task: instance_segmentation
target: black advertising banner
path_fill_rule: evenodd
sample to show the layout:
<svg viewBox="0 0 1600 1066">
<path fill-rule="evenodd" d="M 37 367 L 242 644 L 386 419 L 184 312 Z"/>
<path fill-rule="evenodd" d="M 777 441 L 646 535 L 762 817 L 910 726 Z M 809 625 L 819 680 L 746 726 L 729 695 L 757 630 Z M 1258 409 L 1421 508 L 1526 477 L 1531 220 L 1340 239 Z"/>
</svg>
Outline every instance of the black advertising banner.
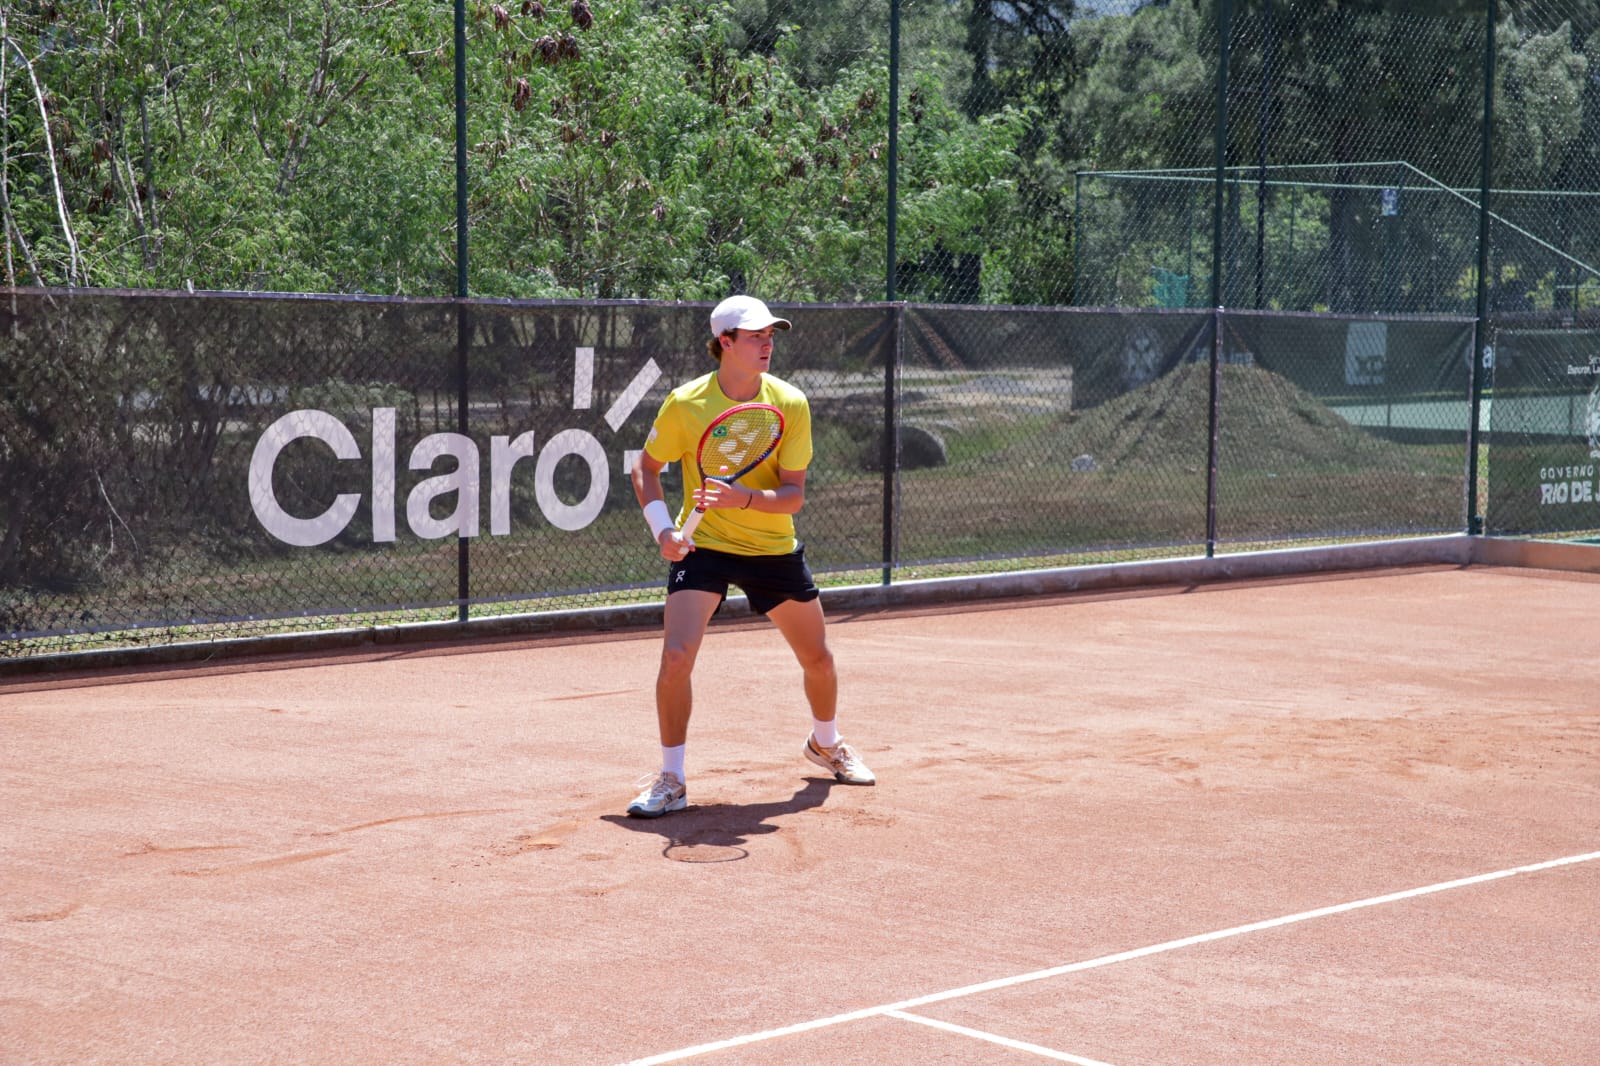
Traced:
<svg viewBox="0 0 1600 1066">
<path fill-rule="evenodd" d="M 556 602 L 563 608 L 606 604 L 618 591 L 655 588 L 664 578 L 629 485 L 630 470 L 667 389 L 716 368 L 706 349 L 709 305 L 626 301 L 465 301 L 264 295 L 14 292 L 0 311 L 0 639 L 154 627 L 239 626 L 292 617 L 339 618 L 349 624 L 453 618 L 459 603 L 460 543 L 472 543 L 467 600 L 476 604 Z M 875 566 L 882 557 L 881 452 L 862 443 L 882 434 L 886 369 L 893 356 L 892 313 L 877 305 L 774 307 L 795 321 L 775 354 L 774 372 L 806 389 L 818 414 L 817 451 L 802 528 L 816 569 Z"/>
<path fill-rule="evenodd" d="M 1493 332 L 1493 393 L 1486 409 L 1491 444 L 1488 484 L 1487 530 L 1503 534 L 1583 533 L 1600 529 L 1600 332 L 1599 321 L 1591 328 L 1540 328 L 1538 324 L 1514 323 Z"/>
</svg>

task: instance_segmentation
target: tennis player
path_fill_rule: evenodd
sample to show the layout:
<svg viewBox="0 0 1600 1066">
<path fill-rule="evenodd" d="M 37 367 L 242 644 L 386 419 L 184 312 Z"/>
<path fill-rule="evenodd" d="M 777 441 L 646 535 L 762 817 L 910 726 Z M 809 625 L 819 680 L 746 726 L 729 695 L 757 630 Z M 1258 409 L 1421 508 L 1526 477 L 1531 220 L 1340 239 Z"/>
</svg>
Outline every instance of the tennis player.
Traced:
<svg viewBox="0 0 1600 1066">
<path fill-rule="evenodd" d="M 836 725 L 837 678 L 818 590 L 796 537 L 793 515 L 804 505 L 806 472 L 813 455 L 809 403 L 801 390 L 769 373 L 775 331 L 791 329 L 791 322 L 773 315 L 762 301 L 742 294 L 723 301 L 711 312 L 709 351 L 719 368 L 672 390 L 663 402 L 632 475 L 636 496 L 668 567 L 662 655 L 656 685 L 656 704 L 663 768 L 626 809 L 630 816 L 653 818 L 687 807 L 685 748 L 692 707 L 691 673 L 710 620 L 732 584 L 742 589 L 752 610 L 770 619 L 789 644 L 802 668 L 804 689 L 813 719 L 803 756 L 845 784 L 872 785 L 876 779 L 855 751 L 840 738 Z M 705 431 L 718 416 L 735 404 L 770 403 L 784 415 L 784 431 L 776 450 L 753 471 L 732 484 L 701 478 L 695 452 Z M 681 463 L 685 497 L 676 522 L 665 504 L 660 474 L 668 463 Z M 683 520 L 696 505 L 707 511 L 689 540 L 678 531 Z"/>
</svg>

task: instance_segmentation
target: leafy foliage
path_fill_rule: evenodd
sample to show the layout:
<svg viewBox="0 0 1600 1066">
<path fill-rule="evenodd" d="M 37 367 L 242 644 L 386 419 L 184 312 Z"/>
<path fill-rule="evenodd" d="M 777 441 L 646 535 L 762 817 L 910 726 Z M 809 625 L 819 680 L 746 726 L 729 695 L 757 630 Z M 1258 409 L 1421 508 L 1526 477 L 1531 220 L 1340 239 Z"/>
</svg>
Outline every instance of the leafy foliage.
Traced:
<svg viewBox="0 0 1600 1066">
<path fill-rule="evenodd" d="M 450 6 L 419 0 L 270 0 L 252 5 L 154 7 L 143 0 L 29 0 L 0 10 L 0 202 L 6 284 L 447 295 L 455 291 L 455 135 L 453 23 Z M 890 129 L 888 0 L 468 0 L 470 291 L 483 296 L 701 299 L 749 288 L 786 299 L 841 301 L 880 298 L 887 283 Z M 902 0 L 896 294 L 912 300 L 1071 303 L 1079 259 L 1078 172 L 1208 167 L 1215 120 L 1216 6 L 1204 0 L 1078 4 L 1065 0 Z M 1483 13 L 1471 0 L 1321 4 L 1252 0 L 1234 5 L 1228 164 L 1341 165 L 1400 159 L 1455 187 L 1476 183 Z M 1600 182 L 1600 5 L 1593 0 L 1507 1 L 1498 37 L 1496 156 L 1501 184 L 1594 191 Z M 1315 305 L 1356 307 L 1376 297 L 1354 265 L 1370 252 L 1371 207 L 1358 195 L 1330 193 Z M 1522 223 L 1592 263 L 1600 236 L 1569 206 L 1524 214 Z M 1577 268 L 1511 245 L 1512 273 L 1572 291 Z M 1187 205 L 1175 197 L 1164 210 L 1148 196 L 1121 211 L 1147 242 L 1168 242 L 1152 221 Z M 1113 285 L 1123 299 L 1149 299 L 1150 283 Z"/>
</svg>

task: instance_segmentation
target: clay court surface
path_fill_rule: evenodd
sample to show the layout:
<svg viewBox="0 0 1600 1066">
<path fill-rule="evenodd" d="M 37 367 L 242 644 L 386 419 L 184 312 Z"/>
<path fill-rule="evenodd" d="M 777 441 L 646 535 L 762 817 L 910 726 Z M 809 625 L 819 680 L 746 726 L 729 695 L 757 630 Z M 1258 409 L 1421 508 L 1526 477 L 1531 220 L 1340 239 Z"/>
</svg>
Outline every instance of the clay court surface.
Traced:
<svg viewBox="0 0 1600 1066">
<path fill-rule="evenodd" d="M 715 626 L 701 656 L 689 750 L 689 810 L 652 822 L 621 817 L 639 776 L 654 769 L 655 632 L 509 641 L 0 681 L 0 1035 L 5 1063 L 708 1063 L 1595 1064 L 1600 1055 L 1600 577 L 1478 566 L 1426 568 L 831 616 L 845 731 L 880 776 L 873 789 L 832 784 L 799 757 L 808 722 L 796 668 L 774 629 L 753 621 Z"/>
</svg>

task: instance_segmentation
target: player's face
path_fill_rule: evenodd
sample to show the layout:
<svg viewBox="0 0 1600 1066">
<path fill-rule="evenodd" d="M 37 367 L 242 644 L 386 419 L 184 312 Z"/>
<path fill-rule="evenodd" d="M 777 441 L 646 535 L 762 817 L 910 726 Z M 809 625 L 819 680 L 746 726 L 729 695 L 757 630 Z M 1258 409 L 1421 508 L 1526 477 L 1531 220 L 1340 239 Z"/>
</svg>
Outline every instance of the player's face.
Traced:
<svg viewBox="0 0 1600 1066">
<path fill-rule="evenodd" d="M 773 349 L 775 326 L 759 330 L 738 329 L 723 337 L 723 366 L 753 373 L 764 372 L 768 367 Z"/>
</svg>

